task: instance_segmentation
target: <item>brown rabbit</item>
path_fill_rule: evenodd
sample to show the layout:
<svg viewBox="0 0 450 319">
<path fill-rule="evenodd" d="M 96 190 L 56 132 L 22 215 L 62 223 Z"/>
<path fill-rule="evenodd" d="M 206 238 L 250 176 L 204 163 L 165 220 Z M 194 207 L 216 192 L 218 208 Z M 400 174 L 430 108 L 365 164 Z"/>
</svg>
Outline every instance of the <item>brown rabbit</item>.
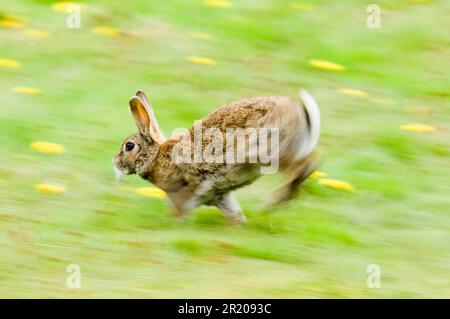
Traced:
<svg viewBox="0 0 450 319">
<path fill-rule="evenodd" d="M 202 205 L 215 205 L 233 222 L 246 222 L 246 218 L 235 198 L 234 190 L 251 183 L 262 175 L 264 168 L 268 168 L 268 161 L 257 154 L 255 147 L 261 149 L 264 145 L 279 169 L 290 174 L 290 178 L 286 185 L 280 190 L 276 203 L 293 199 L 300 184 L 313 172 L 316 163 L 313 151 L 318 142 L 320 130 L 320 113 L 315 100 L 304 90 L 300 91 L 301 103 L 282 96 L 257 97 L 230 103 L 210 113 L 188 131 L 166 140 L 160 130 L 152 108 L 143 91 L 138 90 L 130 101 L 130 110 L 138 128 L 139 132 L 125 139 L 114 159 L 116 170 L 122 174 L 137 174 L 165 191 L 179 214 L 183 214 L 189 209 Z M 264 133 L 273 142 L 269 146 L 260 134 L 244 135 L 244 142 L 236 146 L 235 141 L 236 135 L 227 135 L 228 131 L 247 129 Z M 208 150 L 215 149 L 210 145 L 216 145 L 214 160 L 208 159 L 195 160 L 196 154 L 204 154 Z M 180 159 L 180 149 L 188 155 Z M 226 159 L 220 155 L 220 151 L 227 151 Z M 201 140 L 196 139 L 198 132 L 202 136 Z M 241 162 L 235 159 L 241 155 Z"/>
</svg>

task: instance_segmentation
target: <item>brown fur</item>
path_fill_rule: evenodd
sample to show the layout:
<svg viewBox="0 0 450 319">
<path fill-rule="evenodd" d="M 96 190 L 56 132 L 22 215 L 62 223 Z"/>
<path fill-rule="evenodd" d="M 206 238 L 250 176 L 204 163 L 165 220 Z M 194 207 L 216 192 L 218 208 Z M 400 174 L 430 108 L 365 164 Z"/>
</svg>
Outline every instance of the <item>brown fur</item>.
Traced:
<svg viewBox="0 0 450 319">
<path fill-rule="evenodd" d="M 132 113 L 135 118 L 139 131 L 125 140 L 115 158 L 115 166 L 125 174 L 137 174 L 149 181 L 166 192 L 180 216 L 189 209 L 203 204 L 208 205 L 214 205 L 221 209 L 227 217 L 236 222 L 242 222 L 247 221 L 233 195 L 234 190 L 249 184 L 256 180 L 260 175 L 261 163 L 250 164 L 246 163 L 239 164 L 227 163 L 186 163 L 176 164 L 171 159 L 171 152 L 174 145 L 180 141 L 183 136 L 166 140 L 160 132 L 152 109 L 143 91 L 138 91 L 135 97 L 131 99 L 130 104 Z M 296 151 L 298 147 L 299 137 L 308 130 L 308 120 L 304 109 L 301 104 L 286 97 L 276 96 L 274 97 L 257 97 L 230 103 L 212 112 L 202 119 L 202 130 L 209 128 L 218 128 L 224 134 L 227 128 L 251 128 L 274 127 L 279 128 L 279 156 L 280 170 L 291 173 L 291 179 L 281 191 L 277 203 L 293 198 L 299 186 L 314 170 L 315 162 L 312 155 L 300 159 L 296 158 Z M 134 149 L 126 152 L 125 147 L 129 141 L 136 145 Z M 194 127 L 188 133 L 193 142 L 194 136 Z M 210 141 L 204 139 L 203 148 Z M 143 117 L 141 113 L 149 113 Z"/>
</svg>

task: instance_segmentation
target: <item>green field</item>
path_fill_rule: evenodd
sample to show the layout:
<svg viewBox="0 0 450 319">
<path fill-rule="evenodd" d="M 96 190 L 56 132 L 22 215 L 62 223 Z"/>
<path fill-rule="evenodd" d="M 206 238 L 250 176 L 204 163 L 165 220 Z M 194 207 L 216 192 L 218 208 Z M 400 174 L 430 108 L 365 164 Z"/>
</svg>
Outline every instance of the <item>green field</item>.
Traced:
<svg viewBox="0 0 450 319">
<path fill-rule="evenodd" d="M 256 298 L 422 298 L 450 296 L 450 149 L 449 118 L 450 66 L 449 1 L 377 0 L 382 10 L 381 29 L 368 29 L 366 3 L 357 0 L 304 2 L 235 0 L 210 2 L 194 1 L 83 1 L 80 30 L 66 28 L 67 13 L 50 1 L 3 0 L 0 7 L 0 297 L 35 298 L 116 298 L 193 297 Z M 193 210 L 184 221 L 170 217 L 171 207 L 164 198 L 139 195 L 135 189 L 153 186 L 133 175 L 118 185 L 114 179 L 112 158 L 125 137 L 137 131 L 128 110 L 128 99 L 139 87 L 147 91 L 162 129 L 168 136 L 174 128 L 188 127 L 215 108 L 231 101 L 259 95 L 287 95 L 295 98 L 301 86 L 315 96 L 321 108 L 323 128 L 318 150 L 321 160 L 319 170 L 332 179 L 351 184 L 354 192 L 322 185 L 319 178 L 309 178 L 297 200 L 268 212 L 265 204 L 283 180 L 283 176 L 266 176 L 237 193 L 250 223 L 244 226 L 230 226 L 217 209 L 204 207 Z M 66 285 L 67 265 L 78 264 L 81 268 L 81 289 L 69 289 Z M 54 142 L 65 147 L 61 154 L 42 154 L 29 146 L 36 141 Z M 368 264 L 378 264 L 381 269 L 381 288 L 367 288 Z M 330 61 L 345 67 L 343 71 L 319 69 L 309 63 L 315 59 Z M 42 183 L 61 186 L 64 191 L 54 195 L 35 186 Z M 408 124 L 418 124 L 431 132 L 404 130 Z M 193 55 L 210 59 L 194 63 L 188 59 Z"/>
</svg>

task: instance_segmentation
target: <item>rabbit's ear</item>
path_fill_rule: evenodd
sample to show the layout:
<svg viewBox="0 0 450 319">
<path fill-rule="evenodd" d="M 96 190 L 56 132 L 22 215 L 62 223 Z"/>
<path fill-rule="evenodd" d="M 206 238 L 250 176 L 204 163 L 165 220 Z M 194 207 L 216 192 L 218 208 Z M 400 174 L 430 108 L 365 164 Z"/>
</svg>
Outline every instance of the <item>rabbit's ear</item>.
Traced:
<svg viewBox="0 0 450 319">
<path fill-rule="evenodd" d="M 166 139 L 162 132 L 161 132 L 152 107 L 148 99 L 143 91 L 144 90 L 137 90 L 136 92 L 136 96 L 140 98 L 150 118 L 150 132 L 152 136 L 152 138 L 160 143 L 161 143 Z"/>
<path fill-rule="evenodd" d="M 133 96 L 130 100 L 129 102 L 131 114 L 132 114 L 136 124 L 141 134 L 145 135 L 149 135 L 151 122 L 150 117 L 140 98 L 136 97 L 138 96 Z"/>
</svg>

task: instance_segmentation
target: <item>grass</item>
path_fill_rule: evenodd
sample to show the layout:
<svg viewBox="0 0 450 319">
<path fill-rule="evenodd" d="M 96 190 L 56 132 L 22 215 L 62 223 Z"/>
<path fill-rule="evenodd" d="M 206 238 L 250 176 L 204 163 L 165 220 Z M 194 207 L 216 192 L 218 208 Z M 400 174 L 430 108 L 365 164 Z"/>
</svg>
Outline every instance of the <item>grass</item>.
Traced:
<svg viewBox="0 0 450 319">
<path fill-rule="evenodd" d="M 312 11 L 293 10 L 289 1 L 233 1 L 231 8 L 210 8 L 201 1 L 137 2 L 86 1 L 81 15 L 82 29 L 66 29 L 66 13 L 52 11 L 51 1 L 18 1 L 2 2 L 0 16 L 13 15 L 24 18 L 25 29 L 0 28 L 0 58 L 20 61 L 20 68 L 0 67 L 0 138 L 2 149 L 0 169 L 0 297 L 75 297 L 79 298 L 146 297 L 261 297 L 355 297 L 414 298 L 447 297 L 450 292 L 448 276 L 450 234 L 449 185 L 449 34 L 445 28 L 450 8 L 448 2 L 438 0 L 416 5 L 406 0 L 376 2 L 382 7 L 382 29 L 366 29 L 366 6 L 359 1 L 314 1 Z M 213 109 L 232 100 L 259 95 L 288 95 L 296 98 L 298 88 L 305 87 L 318 99 L 324 120 L 320 144 L 321 168 L 330 178 L 349 182 L 357 191 L 347 192 L 320 185 L 312 178 L 305 184 L 299 199 L 272 212 L 265 212 L 265 200 L 284 179 L 279 176 L 267 176 L 237 193 L 250 224 L 243 227 L 230 227 L 216 209 L 198 208 L 183 221 L 170 218 L 170 207 L 163 199 L 143 196 L 126 190 L 149 185 L 133 176 L 124 186 L 114 183 L 111 159 L 124 138 L 136 130 L 127 108 L 128 99 L 138 87 L 147 91 L 163 130 L 168 134 L 177 127 L 187 127 Z M 46 141 L 64 145 L 64 154 L 41 154 L 28 147 L 33 141 Z M 381 289 L 371 289 L 366 286 L 367 265 L 376 263 L 382 268 Z M 67 265 L 80 264 L 82 289 L 66 288 Z M 347 67 L 342 73 L 318 69 L 308 64 L 311 59 L 329 60 Z M 420 123 L 436 127 L 436 132 L 420 133 L 400 130 L 401 124 Z M 64 186 L 65 193 L 52 195 L 36 192 L 34 185 L 42 183 Z M 91 31 L 99 25 L 120 29 L 118 36 L 101 35 Z M 340 88 L 363 90 L 368 97 L 348 96 L 336 92 Z M 42 94 L 28 95 L 12 91 L 16 87 L 41 88 Z M 48 32 L 48 38 L 29 37 L 22 30 L 30 28 Z M 189 55 L 210 58 L 217 64 L 195 64 L 188 60 Z"/>
</svg>

